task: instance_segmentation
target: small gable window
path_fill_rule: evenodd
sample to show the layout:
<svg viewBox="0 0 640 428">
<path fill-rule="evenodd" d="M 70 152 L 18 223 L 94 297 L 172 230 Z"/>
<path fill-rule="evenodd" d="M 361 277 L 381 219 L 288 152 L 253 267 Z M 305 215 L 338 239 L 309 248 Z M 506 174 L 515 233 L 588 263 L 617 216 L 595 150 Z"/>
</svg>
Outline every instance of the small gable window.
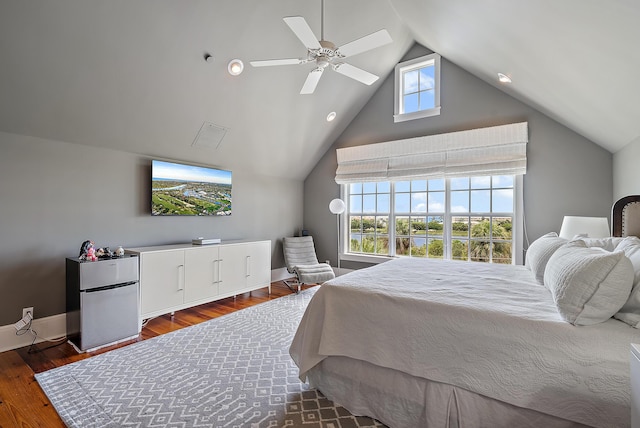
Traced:
<svg viewBox="0 0 640 428">
<path fill-rule="evenodd" d="M 440 56 L 436 53 L 400 63 L 395 68 L 395 96 L 394 121 L 399 122 L 432 116 L 440 115 Z"/>
</svg>

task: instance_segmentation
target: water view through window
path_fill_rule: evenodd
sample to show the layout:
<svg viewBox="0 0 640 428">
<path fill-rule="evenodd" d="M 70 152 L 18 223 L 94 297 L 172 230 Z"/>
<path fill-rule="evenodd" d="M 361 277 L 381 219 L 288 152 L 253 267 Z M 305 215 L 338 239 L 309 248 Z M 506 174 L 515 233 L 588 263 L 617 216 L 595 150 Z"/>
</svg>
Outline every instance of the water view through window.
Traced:
<svg viewBox="0 0 640 428">
<path fill-rule="evenodd" d="M 374 182 L 356 183 L 349 185 L 348 197 L 349 219 L 349 252 L 359 254 L 420 257 L 499 263 L 513 263 L 514 176 L 488 176 L 389 182 Z"/>
</svg>

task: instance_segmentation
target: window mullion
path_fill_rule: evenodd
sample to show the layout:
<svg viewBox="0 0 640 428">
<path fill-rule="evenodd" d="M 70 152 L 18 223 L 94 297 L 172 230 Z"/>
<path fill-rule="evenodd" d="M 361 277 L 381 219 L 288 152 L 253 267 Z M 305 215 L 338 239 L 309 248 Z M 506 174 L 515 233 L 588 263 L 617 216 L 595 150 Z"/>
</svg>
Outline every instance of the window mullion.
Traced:
<svg viewBox="0 0 640 428">
<path fill-rule="evenodd" d="M 492 263 L 493 261 L 493 251 L 495 243 L 494 244 L 493 225 L 494 221 L 493 206 L 493 177 L 490 177 L 489 200 L 489 213 L 490 211 L 489 219 L 490 223 L 489 224 L 489 262 Z"/>
<path fill-rule="evenodd" d="M 390 198 L 389 221 L 389 256 L 396 256 L 396 237 L 395 214 L 395 184 L 392 180 L 390 183 Z"/>
<path fill-rule="evenodd" d="M 450 192 L 451 192 L 450 179 L 446 177 L 445 182 L 445 199 L 444 216 L 443 235 L 444 257 L 449 260 L 452 258 L 451 245 L 451 232 L 452 222 L 450 206 L 450 199 L 451 201 Z"/>
<path fill-rule="evenodd" d="M 350 192 L 346 189 L 350 186 L 342 184 L 339 186 L 340 196 L 341 199 L 346 202 L 346 208 L 344 212 L 340 226 L 338 239 L 339 241 L 338 250 L 339 248 L 339 254 L 342 256 L 350 250 L 350 205 Z"/>
</svg>

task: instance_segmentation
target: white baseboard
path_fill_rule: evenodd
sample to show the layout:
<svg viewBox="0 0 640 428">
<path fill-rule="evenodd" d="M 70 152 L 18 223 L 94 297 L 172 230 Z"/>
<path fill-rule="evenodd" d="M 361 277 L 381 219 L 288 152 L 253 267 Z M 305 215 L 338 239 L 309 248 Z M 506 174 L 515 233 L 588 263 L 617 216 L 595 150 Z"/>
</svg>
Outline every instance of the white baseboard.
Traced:
<svg viewBox="0 0 640 428">
<path fill-rule="evenodd" d="M 271 282 L 275 282 L 291 278 L 294 276 L 288 272 L 285 266 L 284 268 L 280 268 L 271 270 Z"/>
<path fill-rule="evenodd" d="M 50 340 L 60 338 L 66 336 L 66 314 L 64 313 L 44 318 L 33 319 L 31 328 L 38 333 L 38 338 L 35 343 L 39 343 L 46 339 Z M 16 331 L 13 324 L 10 325 L 0 326 L 0 352 L 16 349 L 22 347 L 31 345 L 34 337 L 30 331 L 20 336 L 16 335 Z"/>
</svg>

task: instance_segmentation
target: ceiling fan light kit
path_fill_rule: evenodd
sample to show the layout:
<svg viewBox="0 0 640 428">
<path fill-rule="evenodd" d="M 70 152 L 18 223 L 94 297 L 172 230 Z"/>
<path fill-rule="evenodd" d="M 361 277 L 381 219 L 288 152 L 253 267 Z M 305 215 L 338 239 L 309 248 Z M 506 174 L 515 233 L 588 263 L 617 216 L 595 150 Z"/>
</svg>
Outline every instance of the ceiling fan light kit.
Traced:
<svg viewBox="0 0 640 428">
<path fill-rule="evenodd" d="M 380 30 L 339 47 L 331 42 L 324 39 L 324 1 L 322 7 L 321 40 L 317 38 L 304 18 L 300 16 L 283 17 L 284 21 L 307 49 L 307 58 L 297 58 L 249 61 L 253 67 L 288 65 L 297 65 L 315 62 L 315 66 L 309 73 L 299 94 L 312 94 L 315 90 L 325 69 L 329 67 L 339 73 L 367 85 L 371 85 L 378 80 L 378 76 L 342 61 L 344 59 L 376 48 L 392 42 L 391 35 L 384 29 Z"/>
</svg>

